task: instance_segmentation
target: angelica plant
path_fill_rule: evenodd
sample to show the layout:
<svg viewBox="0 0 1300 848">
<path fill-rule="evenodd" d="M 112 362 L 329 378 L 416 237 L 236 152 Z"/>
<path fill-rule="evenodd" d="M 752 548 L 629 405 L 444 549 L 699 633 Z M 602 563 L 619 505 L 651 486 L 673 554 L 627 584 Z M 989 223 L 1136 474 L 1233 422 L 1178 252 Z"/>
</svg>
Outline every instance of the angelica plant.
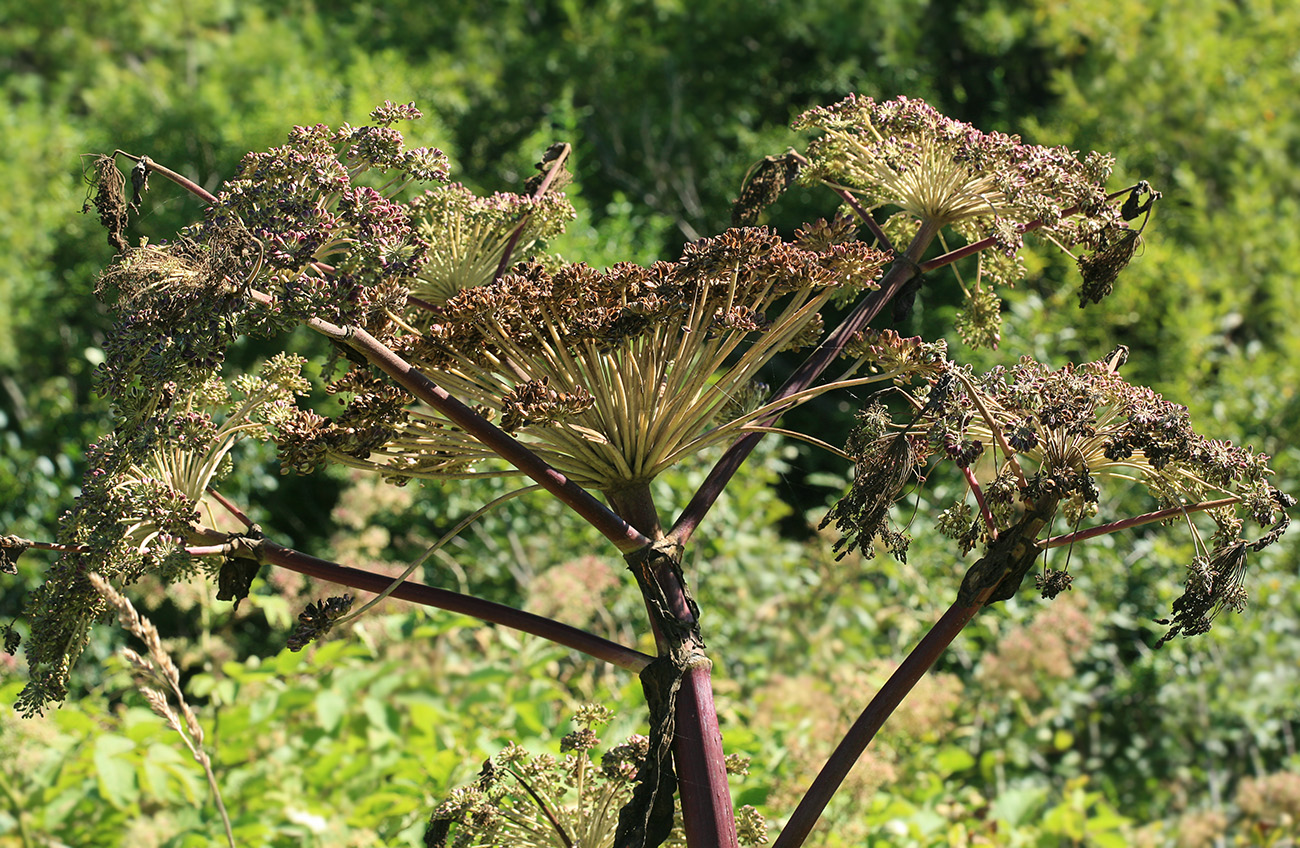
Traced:
<svg viewBox="0 0 1300 848">
<path fill-rule="evenodd" d="M 831 794 L 887 716 L 963 627 L 987 604 L 1010 597 L 1048 549 L 1158 520 L 1191 527 L 1199 546 L 1168 637 L 1205 631 L 1220 608 L 1241 609 L 1245 555 L 1277 540 L 1295 501 L 1270 485 L 1267 457 L 1196 434 L 1183 409 L 1118 376 L 1124 355 L 1057 369 L 1028 360 L 979 375 L 951 360 L 944 339 L 906 338 L 872 324 L 890 303 L 902 314 L 911 300 L 940 283 L 930 272 L 950 267 L 969 300 L 953 329 L 970 343 L 997 346 L 1001 287 L 1022 275 L 1024 238 L 1038 236 L 1075 257 L 1083 275 L 1081 305 L 1100 301 L 1130 258 L 1158 194 L 1144 183 L 1109 192 L 1111 157 L 1027 144 L 944 117 L 922 101 L 857 98 L 803 114 L 795 126 L 819 133 L 805 152 L 767 158 L 742 192 L 734 220 L 751 225 L 795 181 L 827 186 L 848 206 L 788 237 L 762 226 L 740 226 L 689 244 L 679 258 L 599 269 L 546 256 L 544 244 L 573 214 L 559 190 L 566 180 L 567 146 L 548 151 L 526 193 L 479 197 L 448 181 L 446 158 L 434 149 L 408 149 L 395 125 L 419 116 L 415 107 L 384 104 L 365 127 L 295 127 L 283 146 L 249 156 L 214 195 L 144 156 L 122 154 L 134 163 L 132 184 L 138 194 L 152 173 L 185 186 L 209 205 L 203 217 L 172 241 L 133 246 L 125 241 L 125 180 L 108 157 L 97 160 L 95 205 L 121 252 L 98 288 L 120 318 L 106 347 L 98 385 L 113 403 L 115 430 L 90 450 L 91 471 L 54 544 L 4 537 L 2 565 L 34 547 L 62 553 L 31 603 L 30 678 L 18 706 L 28 714 L 65 698 L 70 667 L 107 610 L 91 571 L 117 587 L 152 571 L 166 578 L 201 573 L 217 577 L 220 598 L 238 601 L 266 566 L 289 568 L 379 596 L 388 595 L 476 616 L 551 640 L 640 675 L 650 731 L 606 771 L 593 772 L 591 731 L 571 740 L 565 761 L 529 757 L 516 748 L 497 758 L 475 786 L 455 792 L 432 816 L 428 844 L 736 845 L 763 828 L 753 811 L 741 811 L 739 828 L 714 703 L 709 648 L 683 553 L 732 475 L 783 413 L 811 398 L 851 386 L 888 389 L 901 413 L 873 399 L 843 452 L 809 434 L 791 434 L 830 449 L 854 465 L 853 487 L 827 517 L 841 531 L 840 550 L 887 551 L 902 558 L 909 546 L 890 509 L 905 487 L 950 461 L 962 471 L 970 498 L 949 507 L 939 522 L 958 555 L 981 549 L 954 602 L 861 715 L 776 839 L 784 847 L 803 843 Z M 280 545 L 221 492 L 240 441 L 251 438 L 273 442 L 283 473 L 311 473 L 329 464 L 375 473 L 397 485 L 474 477 L 528 477 L 596 528 L 626 561 L 647 613 L 653 656 L 542 616 L 409 580 L 344 567 Z M 276 338 L 298 326 L 326 337 L 336 353 L 320 374 L 331 408 L 314 405 L 304 361 L 286 353 L 268 359 L 255 376 L 226 374 L 227 347 L 238 337 Z M 668 469 L 707 448 L 725 448 L 699 489 L 667 524 L 650 485 Z M 348 620 L 350 594 L 312 603 L 287 641 L 297 650 Z M 1139 482 L 1155 497 L 1155 510 L 1129 518 L 1101 515 L 1100 485 Z M 806 359 L 774 390 L 757 379 L 781 351 L 806 351 Z M 1037 579 L 1046 597 L 1069 588 L 1069 574 L 1046 570 Z M 241 534 L 219 530 L 220 510 L 245 525 Z M 825 307 L 846 307 L 847 317 L 828 329 Z M 1205 514 L 1215 527 L 1206 542 L 1193 517 Z M 1257 539 L 1242 536 L 1247 519 L 1266 528 Z M 553 801 L 575 787 L 577 801 Z"/>
</svg>

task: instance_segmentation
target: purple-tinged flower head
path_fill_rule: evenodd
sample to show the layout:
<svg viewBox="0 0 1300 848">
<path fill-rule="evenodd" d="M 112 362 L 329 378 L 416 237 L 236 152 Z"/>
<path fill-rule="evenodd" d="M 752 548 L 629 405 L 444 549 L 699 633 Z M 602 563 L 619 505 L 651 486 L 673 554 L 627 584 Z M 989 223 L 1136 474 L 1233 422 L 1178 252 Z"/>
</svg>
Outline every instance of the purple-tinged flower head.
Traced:
<svg viewBox="0 0 1300 848">
<path fill-rule="evenodd" d="M 1081 160 L 1065 147 L 1051 148 L 1025 144 L 1017 136 L 986 132 L 944 116 L 923 101 L 905 98 L 881 102 L 852 95 L 836 105 L 812 109 L 796 119 L 795 129 L 821 129 L 824 134 L 810 144 L 804 178 L 834 181 L 860 191 L 874 208 L 892 206 L 914 218 L 944 227 L 963 221 L 980 222 L 1003 250 L 1013 252 L 1020 247 L 1020 226 L 1040 220 L 1048 227 L 1059 227 L 1065 210 L 1076 206 L 1087 215 L 1101 214 L 1107 205 L 1103 184 L 1113 165 L 1111 158 L 1093 153 Z"/>
<path fill-rule="evenodd" d="M 285 145 L 245 156 L 237 176 L 226 183 L 210 211 L 205 232 L 237 224 L 260 244 L 256 280 L 276 300 L 267 318 L 274 327 L 313 316 L 343 324 L 357 323 L 380 335 L 388 329 L 389 314 L 401 311 L 407 289 L 425 261 L 428 245 L 412 225 L 408 208 L 393 198 L 412 182 L 445 182 L 447 161 L 441 151 L 425 148 L 407 149 L 393 122 L 418 116 L 418 109 L 387 104 L 374 112 L 376 126 L 331 128 L 321 125 L 294 128 Z M 388 180 L 380 189 L 357 182 L 368 171 Z M 320 263 L 335 267 L 337 274 L 321 269 Z"/>
</svg>

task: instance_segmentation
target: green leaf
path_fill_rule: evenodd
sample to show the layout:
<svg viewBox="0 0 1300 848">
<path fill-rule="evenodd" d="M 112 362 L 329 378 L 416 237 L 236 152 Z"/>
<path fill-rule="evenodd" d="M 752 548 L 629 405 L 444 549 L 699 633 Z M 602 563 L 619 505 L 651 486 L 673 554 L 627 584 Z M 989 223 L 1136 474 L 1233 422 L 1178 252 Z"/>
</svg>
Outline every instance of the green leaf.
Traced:
<svg viewBox="0 0 1300 848">
<path fill-rule="evenodd" d="M 1010 789 L 999 795 L 992 805 L 992 812 L 995 817 L 1005 822 L 1013 829 L 1027 824 L 1038 815 L 1048 797 L 1049 789 L 1044 786 L 1026 786 Z"/>
<path fill-rule="evenodd" d="M 974 756 L 964 748 L 948 747 L 939 751 L 935 758 L 935 765 L 943 775 L 949 775 L 966 771 L 974 767 L 976 763 Z"/>
<path fill-rule="evenodd" d="M 348 700 L 341 694 L 332 690 L 323 690 L 316 696 L 314 704 L 317 719 L 323 729 L 332 734 L 337 730 L 348 707 Z"/>
<path fill-rule="evenodd" d="M 114 808 L 123 809 L 136 802 L 139 795 L 135 762 L 127 755 L 137 747 L 132 740 L 116 733 L 103 733 L 95 739 L 94 761 L 99 792 Z"/>
</svg>

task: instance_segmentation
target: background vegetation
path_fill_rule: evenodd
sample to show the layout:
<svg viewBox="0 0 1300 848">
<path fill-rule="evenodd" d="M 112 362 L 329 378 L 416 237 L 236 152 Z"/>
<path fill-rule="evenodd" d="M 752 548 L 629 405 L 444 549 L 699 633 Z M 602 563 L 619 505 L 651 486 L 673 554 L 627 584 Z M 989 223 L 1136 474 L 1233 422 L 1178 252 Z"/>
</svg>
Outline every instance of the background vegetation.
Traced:
<svg viewBox="0 0 1300 848">
<path fill-rule="evenodd" d="M 673 256 L 685 241 L 723 229 L 743 174 L 754 160 L 790 145 L 789 117 L 852 92 L 923 97 L 951 116 L 1043 143 L 1114 152 L 1118 187 L 1144 177 L 1166 194 L 1140 256 L 1103 306 L 1078 310 L 1069 266 L 1045 250 L 1008 304 L 1000 358 L 1095 359 L 1122 342 L 1134 351 L 1125 373 L 1189 403 L 1194 418 L 1275 455 L 1282 490 L 1300 490 L 1300 338 L 1293 281 L 1300 273 L 1300 127 L 1289 108 L 1300 82 L 1300 9 L 1269 2 L 1053 0 L 733 2 L 483 0 L 469 3 L 0 1 L 0 186 L 0 528 L 46 538 L 80 478 L 80 449 L 100 433 L 103 409 L 89 388 L 107 318 L 91 290 L 111 252 L 91 214 L 83 217 L 79 154 L 123 148 L 159 161 L 214 189 L 247 151 L 279 143 L 290 124 L 358 122 L 382 100 L 415 101 L 428 115 L 409 134 L 451 154 L 455 176 L 477 190 L 517 189 L 552 140 L 574 142 L 578 220 L 554 250 L 595 264 Z M 963 845 L 982 837 L 1000 845 L 1281 843 L 1299 828 L 1300 585 L 1293 542 L 1263 560 L 1251 577 L 1252 608 L 1197 640 L 1151 651 L 1190 552 L 1136 533 L 1090 549 L 1072 593 L 1051 605 L 1023 598 L 980 618 L 875 747 L 814 839 L 843 844 Z M 135 596 L 171 638 L 210 733 L 243 844 L 414 844 L 435 799 L 511 738 L 541 748 L 565 732 L 573 704 L 595 698 L 623 708 L 607 741 L 640 729 L 636 682 L 542 644 L 454 617 L 399 608 L 302 657 L 279 650 L 308 586 L 276 578 L 236 614 L 202 586 L 141 586 Z M 735 794 L 780 821 L 844 728 L 954 590 L 961 566 L 924 525 L 931 505 L 917 495 L 910 563 L 831 561 L 812 531 L 847 474 L 839 462 L 776 442 L 763 448 L 711 519 L 698 592 L 718 664 L 716 683 L 728 746 L 754 758 Z M 216 823 L 199 772 L 134 693 L 124 669 L 82 674 L 83 697 L 42 721 L 18 721 L 8 709 L 23 669 L 9 659 L 0 706 L 0 841 L 54 839 L 77 845 L 205 845 Z M 514 502 L 469 533 L 425 578 L 555 613 L 579 591 L 597 594 L 606 612 L 586 627 L 622 636 L 637 602 L 612 558 L 572 557 L 598 544 L 541 497 Z M 449 488 L 387 489 L 344 477 L 284 478 L 268 463 L 242 483 L 265 525 L 300 548 L 369 564 L 400 562 L 484 499 L 480 492 Z M 192 199 L 156 188 L 134 235 L 159 239 L 199 213 Z M 957 300 L 940 277 L 927 283 L 906 329 L 934 336 L 950 326 Z M 840 442 L 853 399 L 808 408 L 792 425 Z M 827 210 L 826 198 L 792 193 L 770 220 L 785 230 Z M 40 575 L 30 554 L 0 600 L 8 618 Z M 106 632 L 92 652 L 106 658 L 115 646 Z M 943 485 L 926 493 L 942 509 Z"/>
</svg>

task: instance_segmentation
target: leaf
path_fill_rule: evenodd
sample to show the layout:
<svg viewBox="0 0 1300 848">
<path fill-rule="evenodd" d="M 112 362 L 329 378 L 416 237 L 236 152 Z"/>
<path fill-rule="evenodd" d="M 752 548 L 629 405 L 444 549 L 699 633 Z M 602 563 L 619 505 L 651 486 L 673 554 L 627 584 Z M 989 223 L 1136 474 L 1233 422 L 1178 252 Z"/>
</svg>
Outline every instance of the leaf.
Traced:
<svg viewBox="0 0 1300 848">
<path fill-rule="evenodd" d="M 344 696 L 332 690 L 324 690 L 315 697 L 315 709 L 318 721 L 323 729 L 330 733 L 335 733 L 347 709 L 348 703 Z"/>
<path fill-rule="evenodd" d="M 993 815 L 1006 823 L 1012 828 L 1020 827 L 1037 816 L 1048 796 L 1048 787 L 1022 787 L 1010 789 L 999 795 L 992 805 Z"/>
<path fill-rule="evenodd" d="M 138 799 L 139 791 L 134 764 L 127 754 L 135 749 L 135 742 L 119 734 L 104 733 L 95 740 L 94 761 L 99 792 L 114 808 L 121 809 L 128 807 Z"/>
</svg>

